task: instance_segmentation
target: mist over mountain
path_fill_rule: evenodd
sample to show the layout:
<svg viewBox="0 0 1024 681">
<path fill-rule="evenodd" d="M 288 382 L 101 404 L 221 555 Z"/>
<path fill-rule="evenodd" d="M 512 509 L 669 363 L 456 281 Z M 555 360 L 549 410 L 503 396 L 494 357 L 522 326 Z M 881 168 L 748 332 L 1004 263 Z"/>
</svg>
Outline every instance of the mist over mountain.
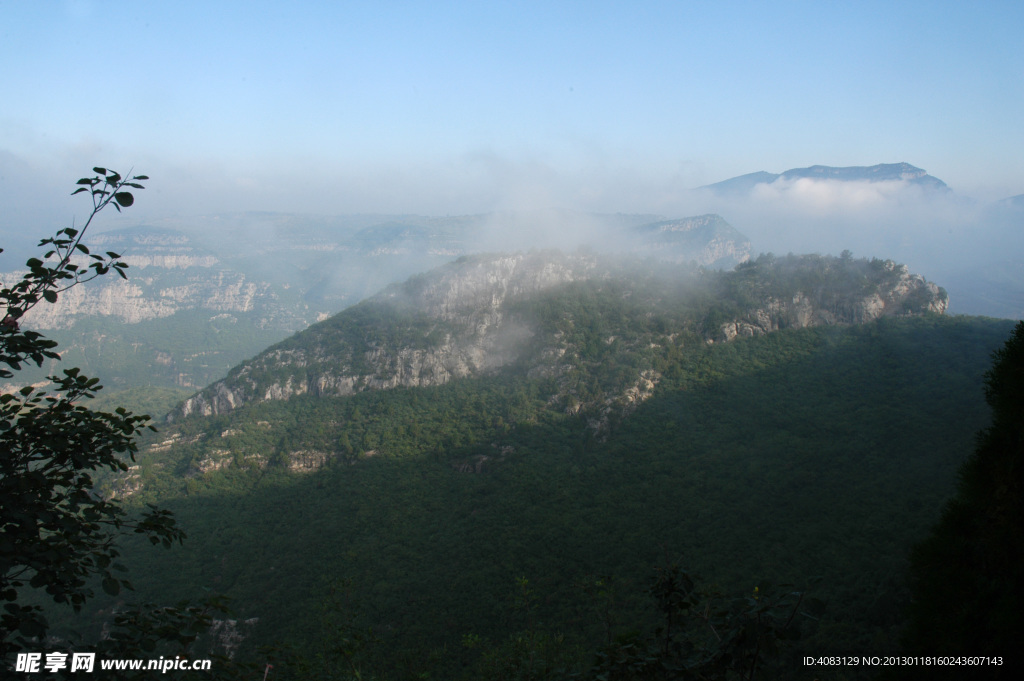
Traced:
<svg viewBox="0 0 1024 681">
<path fill-rule="evenodd" d="M 124 254 L 131 267 L 129 281 L 102 280 L 67 292 L 60 305 L 39 307 L 29 319 L 59 340 L 67 359 L 121 389 L 144 382 L 182 389 L 198 389 L 223 376 L 228 369 L 270 345 L 396 282 L 467 254 L 533 248 L 590 249 L 598 253 L 624 253 L 727 270 L 761 252 L 837 254 L 849 249 L 858 257 L 892 259 L 946 288 L 951 312 L 1024 318 L 1024 211 L 1018 196 L 988 204 L 960 196 L 923 170 L 906 163 L 842 168 L 818 165 L 775 173 L 752 173 L 681 195 L 692 217 L 671 219 L 652 213 L 593 213 L 560 209 L 502 211 L 464 215 L 361 214 L 329 216 L 259 212 L 220 214 L 153 221 L 151 225 L 93 233 L 90 245 Z M 32 251 L 22 239 L 0 256 L 0 269 L 15 270 Z M 53 366 L 33 373 L 32 380 L 40 381 Z"/>
<path fill-rule="evenodd" d="M 483 376 L 512 365 L 526 366 L 528 371 L 557 376 L 582 351 L 572 343 L 570 334 L 537 311 L 546 296 L 570 286 L 617 290 L 629 303 L 631 319 L 640 314 L 682 316 L 674 333 L 645 334 L 638 329 L 610 328 L 608 344 L 627 333 L 639 347 L 682 343 L 680 333 L 685 329 L 688 342 L 711 343 L 771 333 L 781 328 L 863 323 L 881 317 L 945 312 L 949 302 L 944 290 L 891 261 L 809 256 L 781 258 L 764 256 L 729 271 L 709 271 L 695 265 L 681 267 L 661 261 L 543 251 L 464 257 L 449 265 L 407 280 L 269 349 L 232 370 L 227 377 L 187 400 L 174 417 L 223 414 L 252 401 L 285 400 L 297 395 L 350 395 L 366 390 L 442 385 L 459 378 Z M 646 328 L 651 322 L 634 322 Z"/>
<path fill-rule="evenodd" d="M 1024 212 L 1014 199 L 975 198 L 958 192 L 922 169 L 907 163 L 851 167 L 811 166 L 778 173 L 756 172 L 694 189 L 687 197 L 693 210 L 718 213 L 749 237 L 757 251 L 838 253 L 847 248 L 859 256 L 892 258 L 948 288 L 952 312 L 1024 319 Z"/>
<path fill-rule="evenodd" d="M 101 377 L 114 389 L 146 385 L 194 391 L 224 376 L 228 369 L 272 344 L 414 273 L 426 271 L 465 254 L 501 248 L 552 247 L 645 255 L 665 261 L 728 269 L 751 258 L 751 242 L 716 214 L 670 220 L 658 215 L 595 214 L 551 211 L 514 211 L 462 216 L 375 215 L 319 216 L 266 213 L 216 215 L 89 234 L 89 247 L 121 253 L 130 267 L 128 281 L 112 276 L 66 291 L 58 305 L 37 306 L 25 319 L 35 327 L 48 332 L 60 344 L 65 360 Z M 51 361 L 45 367 L 23 373 L 23 380 L 41 381 L 56 368 Z"/>
<path fill-rule="evenodd" d="M 630 230 L 631 239 L 629 245 L 621 251 L 639 255 L 644 255 L 679 263 L 693 262 L 714 269 L 731 269 L 737 265 L 748 260 L 751 255 L 749 240 L 718 215 L 711 214 L 675 220 L 665 220 L 638 225 Z M 605 251 L 615 249 L 601 248 Z"/>
</svg>

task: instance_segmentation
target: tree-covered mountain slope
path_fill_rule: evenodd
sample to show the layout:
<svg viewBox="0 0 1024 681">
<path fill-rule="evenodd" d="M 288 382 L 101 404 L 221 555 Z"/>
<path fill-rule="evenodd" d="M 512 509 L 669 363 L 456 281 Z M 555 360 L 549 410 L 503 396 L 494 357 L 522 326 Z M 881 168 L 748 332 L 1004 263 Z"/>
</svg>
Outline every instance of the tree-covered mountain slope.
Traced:
<svg viewBox="0 0 1024 681">
<path fill-rule="evenodd" d="M 347 395 L 370 389 L 439 385 L 457 378 L 483 375 L 514 364 L 531 373 L 562 377 L 562 397 L 573 399 L 572 376 L 581 363 L 603 364 L 606 357 L 629 367 L 620 369 L 615 388 L 600 399 L 620 399 L 616 391 L 641 390 L 657 378 L 651 371 L 654 348 L 671 349 L 768 333 L 781 328 L 860 323 L 881 317 L 945 311 L 948 301 L 944 291 L 893 262 L 824 256 L 761 257 L 729 272 L 669 264 L 659 260 L 632 260 L 579 252 L 572 254 L 548 251 L 467 257 L 397 285 L 269 349 L 232 370 L 227 377 L 185 401 L 172 417 L 225 413 L 247 402 L 290 398 L 298 394 Z"/>
<path fill-rule="evenodd" d="M 685 334 L 691 302 L 654 315 L 635 281 L 628 289 L 586 280 L 548 289 L 541 307 L 574 343 L 559 359 L 571 368 L 549 373 L 523 362 L 441 384 L 242 403 L 229 413 L 185 418 L 163 428 L 143 449 L 137 468 L 112 488 L 140 503 L 157 500 L 173 509 L 190 538 L 170 553 L 139 545 L 125 550 L 141 600 L 171 600 L 209 589 L 230 595 L 239 620 L 252 620 L 244 647 L 285 645 L 293 657 L 273 658 L 284 678 L 323 678 L 349 664 L 380 678 L 508 678 L 497 671 L 543 655 L 575 670 L 586 670 L 604 643 L 656 630 L 659 615 L 646 591 L 655 567 L 675 560 L 727 595 L 750 594 L 756 585 L 787 583 L 825 602 L 825 611 L 799 615 L 801 638 L 773 659 L 769 678 L 800 678 L 800 655 L 895 653 L 906 598 L 906 567 L 910 548 L 934 522 L 977 431 L 987 420 L 980 382 L 992 352 L 1007 337 L 1010 322 L 936 315 L 885 317 L 861 324 L 809 326 L 708 344 L 699 333 Z M 646 334 L 657 331 L 691 341 L 652 347 Z M 628 392 L 637 375 L 657 376 L 643 392 Z M 866 678 L 846 669 L 822 671 L 820 678 Z"/>
</svg>

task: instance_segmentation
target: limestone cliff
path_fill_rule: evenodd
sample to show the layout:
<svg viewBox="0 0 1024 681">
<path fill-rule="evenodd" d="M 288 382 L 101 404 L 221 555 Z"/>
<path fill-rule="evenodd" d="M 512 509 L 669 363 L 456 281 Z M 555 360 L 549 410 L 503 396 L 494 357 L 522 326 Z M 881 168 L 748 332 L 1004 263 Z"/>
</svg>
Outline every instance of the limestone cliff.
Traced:
<svg viewBox="0 0 1024 681">
<path fill-rule="evenodd" d="M 243 273 L 224 271 L 193 273 L 170 283 L 162 273 L 157 275 L 145 273 L 141 267 L 129 281 L 111 278 L 84 286 L 78 286 L 63 293 L 59 305 L 38 305 L 25 316 L 25 323 L 42 330 L 70 328 L 77 321 L 87 318 L 109 318 L 127 324 L 168 317 L 182 310 L 202 309 L 217 312 L 249 312 L 255 309 L 257 301 L 273 299 L 274 294 L 269 283 L 248 281 Z M 180 263 L 177 267 L 189 267 Z"/>
<path fill-rule="evenodd" d="M 169 317 L 182 310 L 203 309 L 218 312 L 250 312 L 259 300 L 274 299 L 276 293 L 267 281 L 254 281 L 244 273 L 224 267 L 219 258 L 199 247 L 186 235 L 175 231 L 141 228 L 93 235 L 89 242 L 93 250 L 121 252 L 131 275 L 128 281 L 112 275 L 64 291 L 58 305 L 38 305 L 27 314 L 24 322 L 38 329 L 68 329 L 80 320 L 90 318 L 109 319 L 128 324 Z M 0 275 L 4 282 L 20 279 L 21 271 Z"/>
</svg>

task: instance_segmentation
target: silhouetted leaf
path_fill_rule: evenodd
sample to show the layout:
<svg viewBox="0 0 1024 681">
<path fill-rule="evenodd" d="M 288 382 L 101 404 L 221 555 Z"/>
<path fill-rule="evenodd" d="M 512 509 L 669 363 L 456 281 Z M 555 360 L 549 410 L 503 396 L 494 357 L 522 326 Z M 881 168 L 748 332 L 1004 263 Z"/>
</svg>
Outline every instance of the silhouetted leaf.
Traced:
<svg viewBox="0 0 1024 681">
<path fill-rule="evenodd" d="M 104 578 L 102 582 L 103 591 L 112 596 L 116 596 L 120 593 L 121 587 L 119 580 L 109 576 Z"/>
</svg>

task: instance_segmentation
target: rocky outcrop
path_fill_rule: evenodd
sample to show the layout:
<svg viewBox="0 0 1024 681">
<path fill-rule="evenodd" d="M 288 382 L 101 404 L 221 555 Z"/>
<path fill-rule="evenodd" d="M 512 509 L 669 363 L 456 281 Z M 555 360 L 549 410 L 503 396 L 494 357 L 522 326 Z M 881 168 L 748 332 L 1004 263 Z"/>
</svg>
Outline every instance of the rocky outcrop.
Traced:
<svg viewBox="0 0 1024 681">
<path fill-rule="evenodd" d="M 232 659 L 240 646 L 252 633 L 259 621 L 258 616 L 244 620 L 232 619 L 219 620 L 214 618 L 211 622 L 210 633 L 216 645 L 220 647 L 227 658 Z"/>
<path fill-rule="evenodd" d="M 297 450 L 287 454 L 289 470 L 296 473 L 305 473 L 314 472 L 324 466 L 327 462 L 333 458 L 333 453 L 320 450 Z"/>
<path fill-rule="evenodd" d="M 743 317 L 721 324 L 719 338 L 708 339 L 729 341 L 736 338 L 767 334 L 782 328 L 800 328 L 823 325 L 866 323 L 884 316 L 906 316 L 925 313 L 944 314 L 948 308 L 948 295 L 944 290 L 919 275 L 910 273 L 906 266 L 887 260 L 881 264 L 882 271 L 890 274 L 885 284 L 875 288 L 868 294 L 852 300 L 813 301 L 805 292 L 799 291 L 789 299 L 769 298 L 764 306 L 750 310 Z"/>
</svg>

